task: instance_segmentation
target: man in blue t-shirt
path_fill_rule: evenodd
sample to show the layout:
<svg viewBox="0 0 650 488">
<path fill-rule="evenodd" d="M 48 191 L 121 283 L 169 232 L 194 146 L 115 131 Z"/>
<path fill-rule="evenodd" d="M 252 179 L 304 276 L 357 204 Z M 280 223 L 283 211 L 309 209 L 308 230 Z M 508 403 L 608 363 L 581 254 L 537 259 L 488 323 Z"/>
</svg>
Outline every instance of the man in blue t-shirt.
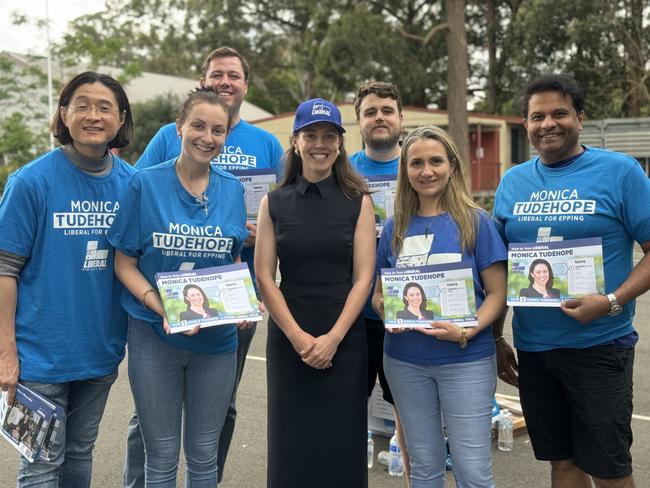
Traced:
<svg viewBox="0 0 650 488">
<path fill-rule="evenodd" d="M 563 75 L 543 75 L 531 81 L 526 88 L 523 100 L 524 123 L 529 139 L 540 155 L 513 168 L 505 174 L 496 193 L 494 215 L 501 225 L 506 240 L 512 244 L 600 237 L 602 242 L 606 294 L 590 294 L 563 302 L 560 308 L 540 307 L 514 307 L 513 329 L 518 365 L 510 347 L 496 330 L 500 377 L 516 384 L 517 369 L 523 411 L 536 458 L 552 462 L 552 486 L 590 487 L 592 479 L 596 487 L 634 487 L 631 459 L 632 372 L 637 334 L 633 326 L 635 298 L 650 288 L 650 206 L 650 182 L 636 160 L 623 154 L 582 146 L 578 138 L 582 129 L 584 96 L 581 88 L 574 79 Z M 646 253 L 637 265 L 633 267 L 633 247 L 635 240 Z"/>
<path fill-rule="evenodd" d="M 282 147 L 275 136 L 245 121 L 240 118 L 240 109 L 248 89 L 249 75 L 249 66 L 245 58 L 235 50 L 229 47 L 220 47 L 211 52 L 203 62 L 200 82 L 201 86 L 212 88 L 229 108 L 231 116 L 231 127 L 222 150 L 213 163 L 221 169 L 228 171 L 241 170 L 272 170 L 277 175 L 281 174 Z M 248 329 L 238 329 L 237 370 L 234 390 L 232 399 L 221 435 L 218 450 L 218 469 L 219 483 L 222 479 L 224 465 L 234 430 L 236 415 L 235 399 L 238 386 L 244 367 L 246 356 L 255 331 L 255 326 Z M 176 124 L 172 122 L 162 127 L 152 139 L 136 164 L 136 169 L 142 169 L 162 163 L 179 155 L 181 147 L 181 140 L 177 133 Z M 136 414 L 129 423 L 127 446 L 127 455 L 124 474 L 124 487 L 144 487 L 144 449 Z M 241 255 L 241 260 L 247 263 L 254 279 L 253 261 L 256 227 L 252 222 L 247 222 L 247 227 L 250 232 Z"/>
</svg>

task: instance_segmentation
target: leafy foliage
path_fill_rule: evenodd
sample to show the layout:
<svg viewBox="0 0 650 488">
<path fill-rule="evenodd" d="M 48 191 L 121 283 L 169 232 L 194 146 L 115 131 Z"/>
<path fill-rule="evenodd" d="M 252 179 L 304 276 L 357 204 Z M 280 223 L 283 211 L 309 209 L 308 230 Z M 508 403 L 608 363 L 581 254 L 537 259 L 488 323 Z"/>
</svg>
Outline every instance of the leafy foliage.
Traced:
<svg viewBox="0 0 650 488">
<path fill-rule="evenodd" d="M 37 66 L 23 67 L 4 54 L 0 54 L 0 122 L 0 188 L 1 193 L 8 175 L 20 166 L 30 161 L 47 148 L 48 142 L 48 126 L 47 99 L 43 89 L 44 81 L 44 76 Z"/>
<path fill-rule="evenodd" d="M 177 97 L 170 94 L 167 94 L 142 103 L 136 103 L 131 105 L 131 109 L 134 122 L 134 135 L 133 139 L 129 145 L 120 151 L 120 156 L 125 160 L 135 164 L 151 139 L 162 126 L 176 120 L 179 110 L 181 102 Z"/>
</svg>

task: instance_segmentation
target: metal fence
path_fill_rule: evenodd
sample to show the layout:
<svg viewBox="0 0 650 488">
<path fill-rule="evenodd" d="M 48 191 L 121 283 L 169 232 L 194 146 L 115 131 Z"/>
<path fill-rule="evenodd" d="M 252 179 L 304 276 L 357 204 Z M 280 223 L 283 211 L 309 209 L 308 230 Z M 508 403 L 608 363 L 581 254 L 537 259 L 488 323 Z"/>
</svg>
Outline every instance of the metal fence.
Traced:
<svg viewBox="0 0 650 488">
<path fill-rule="evenodd" d="M 646 174 L 650 174 L 650 117 L 643 118 L 605 119 L 584 122 L 580 138 L 582 144 L 624 153 L 636 158 L 645 170 Z M 535 149 L 530 146 L 531 157 L 536 155 Z"/>
</svg>

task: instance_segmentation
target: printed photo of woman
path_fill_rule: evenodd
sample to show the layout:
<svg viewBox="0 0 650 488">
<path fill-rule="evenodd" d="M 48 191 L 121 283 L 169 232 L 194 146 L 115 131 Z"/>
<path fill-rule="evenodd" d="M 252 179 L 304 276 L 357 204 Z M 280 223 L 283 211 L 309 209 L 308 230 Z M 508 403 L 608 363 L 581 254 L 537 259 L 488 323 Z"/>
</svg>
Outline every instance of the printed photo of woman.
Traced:
<svg viewBox="0 0 650 488">
<path fill-rule="evenodd" d="M 519 293 L 519 297 L 536 298 L 560 298 L 560 290 L 553 288 L 554 277 L 552 267 L 550 263 L 544 259 L 536 259 L 530 264 L 528 277 L 530 285 L 526 288 L 522 288 Z"/>
<path fill-rule="evenodd" d="M 434 316 L 432 311 L 426 309 L 427 301 L 424 289 L 417 283 L 411 282 L 404 287 L 402 299 L 404 303 L 404 310 L 396 312 L 396 319 L 411 320 L 433 320 Z"/>
<path fill-rule="evenodd" d="M 210 308 L 208 298 L 203 289 L 196 285 L 192 284 L 187 284 L 183 290 L 183 299 L 187 306 L 187 310 L 180 313 L 179 317 L 181 321 L 186 320 L 194 320 L 204 318 L 216 317 L 218 314 L 217 310 Z"/>
</svg>

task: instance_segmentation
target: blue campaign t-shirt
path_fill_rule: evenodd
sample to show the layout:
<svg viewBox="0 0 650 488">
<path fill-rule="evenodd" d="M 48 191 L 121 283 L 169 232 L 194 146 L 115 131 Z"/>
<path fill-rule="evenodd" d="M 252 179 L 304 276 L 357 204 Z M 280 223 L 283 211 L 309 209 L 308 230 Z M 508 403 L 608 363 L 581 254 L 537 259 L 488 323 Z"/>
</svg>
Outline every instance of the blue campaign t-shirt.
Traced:
<svg viewBox="0 0 650 488">
<path fill-rule="evenodd" d="M 241 119 L 229 132 L 221 152 L 212 162 L 221 169 L 228 171 L 254 169 L 274 169 L 278 178 L 282 171 L 282 164 L 283 150 L 277 138 L 272 134 Z M 178 157 L 181 151 L 181 140 L 177 133 L 176 123 L 170 123 L 160 128 L 156 134 L 149 143 L 134 167 L 139 170 L 147 168 Z M 254 247 L 246 247 L 242 250 L 241 259 L 247 263 L 254 281 L 255 280 L 253 260 L 254 252 Z"/>
<path fill-rule="evenodd" d="M 399 157 L 385 162 L 377 161 L 368 157 L 365 151 L 363 150 L 350 156 L 350 162 L 353 168 L 361 175 L 365 177 L 369 176 L 384 175 L 389 175 L 396 176 L 398 171 L 399 161 Z"/>
<path fill-rule="evenodd" d="M 125 355 L 127 317 L 119 304 L 122 288 L 113 271 L 114 252 L 105 235 L 119 207 L 118 201 L 135 169 L 113 155 L 113 167 L 109 174 L 99 177 L 86 174 L 69 161 L 60 148 L 44 154 L 9 176 L 0 205 L 0 249 L 28 258 L 17 282 L 17 305 L 15 317 L 15 331 L 20 369 L 20 380 L 47 383 L 59 383 L 105 376 L 113 372 Z"/>
<path fill-rule="evenodd" d="M 388 175 L 396 177 L 398 171 L 399 157 L 385 162 L 377 161 L 368 157 L 365 151 L 363 150 L 353 154 L 350 158 L 350 162 L 353 168 L 363 177 Z M 373 286 L 369 297 L 364 306 L 363 315 L 368 319 L 380 321 L 381 319 L 372 308 L 371 300 L 375 285 L 373 281 Z"/>
<path fill-rule="evenodd" d="M 177 271 L 181 269 L 200 269 L 234 263 L 234 257 L 239 255 L 248 232 L 245 227 L 246 216 L 242 185 L 235 177 L 212 166 L 207 191 L 207 208 L 186 191 L 177 177 L 174 159 L 135 174 L 121 202 L 121 206 L 107 237 L 114 247 L 129 256 L 138 258 L 138 268 L 155 288 L 155 274 L 159 272 Z M 188 351 L 212 353 L 227 353 L 237 349 L 235 325 L 218 326 L 204 329 L 194 336 L 180 334 L 166 335 L 162 327 L 162 318 L 145 306 L 126 289 L 122 298 L 122 304 L 130 316 L 149 323 L 162 340 L 175 347 Z"/>
<path fill-rule="evenodd" d="M 392 243 L 394 221 L 392 217 L 385 224 L 377 251 L 377 277 L 382 268 L 411 267 L 456 262 L 462 262 L 472 269 L 474 278 L 474 289 L 477 309 L 481 306 L 485 297 L 480 273 L 496 262 L 508 259 L 506 249 L 490 216 L 483 211 L 479 211 L 479 222 L 476 242 L 472 253 L 465 251 L 461 253 L 458 228 L 455 222 L 447 212 L 434 217 L 423 217 L 416 215 L 409 221 L 399 258 L 393 254 Z M 401 333 L 386 334 L 384 344 L 384 352 L 393 358 L 410 363 L 430 365 L 456 363 L 474 361 L 495 354 L 495 347 L 490 326 L 486 328 L 468 342 L 467 348 L 463 350 L 459 348 L 457 343 L 438 339 L 413 330 L 407 330 Z"/>
<path fill-rule="evenodd" d="M 636 160 L 624 154 L 588 147 L 582 155 L 569 165 L 557 168 L 545 166 L 538 157 L 510 169 L 504 176 L 496 192 L 494 214 L 500 225 L 502 233 L 507 242 L 516 243 L 602 237 L 606 293 L 614 292 L 629 275 L 633 266 L 633 241 L 643 243 L 650 239 L 650 182 Z M 601 344 L 634 332 L 632 323 L 636 303 L 632 301 L 625 305 L 622 313 L 615 317 L 606 316 L 584 325 L 566 315 L 558 308 L 514 307 L 513 329 L 516 348 L 527 351 L 541 351 L 559 348 L 585 348 Z"/>
</svg>

